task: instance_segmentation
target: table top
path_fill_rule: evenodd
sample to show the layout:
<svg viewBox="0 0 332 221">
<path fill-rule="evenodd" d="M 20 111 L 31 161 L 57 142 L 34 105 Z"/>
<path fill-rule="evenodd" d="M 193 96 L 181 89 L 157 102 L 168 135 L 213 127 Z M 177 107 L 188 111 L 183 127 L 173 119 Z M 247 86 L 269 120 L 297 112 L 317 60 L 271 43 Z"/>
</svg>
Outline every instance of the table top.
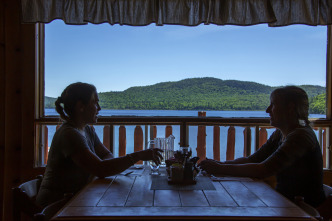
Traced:
<svg viewBox="0 0 332 221">
<path fill-rule="evenodd" d="M 52 220 L 150 220 L 185 219 L 196 220 L 206 219 L 231 220 L 315 220 L 290 201 L 278 193 L 268 185 L 261 181 L 232 178 L 211 182 L 216 190 L 176 190 L 172 189 L 164 190 L 152 190 L 151 185 L 153 177 L 149 174 L 149 169 L 146 168 L 136 172 L 126 175 L 127 171 L 119 175 L 95 180 L 89 184 L 72 199 L 54 216 Z"/>
</svg>

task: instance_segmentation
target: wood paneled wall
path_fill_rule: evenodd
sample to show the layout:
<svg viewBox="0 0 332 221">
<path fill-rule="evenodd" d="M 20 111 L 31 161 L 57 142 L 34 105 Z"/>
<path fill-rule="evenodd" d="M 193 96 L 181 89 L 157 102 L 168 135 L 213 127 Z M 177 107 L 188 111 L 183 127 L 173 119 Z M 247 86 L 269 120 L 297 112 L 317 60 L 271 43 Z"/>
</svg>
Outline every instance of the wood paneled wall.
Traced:
<svg viewBox="0 0 332 221">
<path fill-rule="evenodd" d="M 3 105 L 5 101 L 5 92 L 4 94 L 5 82 L 4 76 L 5 70 L 5 47 L 4 26 L 4 1 L 0 1 L 0 200 L 1 198 L 0 204 L 0 221 L 3 214 L 3 210 L 1 208 L 3 208 L 3 200 L 4 174 L 4 160 L 5 140 L 4 136 L 5 132 L 5 127 L 4 123 L 5 117 L 5 106 Z"/>
<path fill-rule="evenodd" d="M 34 100 L 35 78 L 35 30 L 34 25 L 28 24 L 21 24 L 20 19 L 20 0 L 3 0 L 1 3 L 0 23 L 1 21 L 0 38 L 1 42 L 0 61 L 1 78 L 0 85 L 1 94 L 0 98 L 1 106 L 0 111 L 1 123 L 0 130 L 1 136 L 0 143 L 1 147 L 0 151 L 1 173 L 0 171 L 1 186 L 1 214 L 2 220 L 11 220 L 12 210 L 11 206 L 12 202 L 11 188 L 27 180 L 35 177 L 37 171 L 33 168 L 34 146 Z"/>
</svg>

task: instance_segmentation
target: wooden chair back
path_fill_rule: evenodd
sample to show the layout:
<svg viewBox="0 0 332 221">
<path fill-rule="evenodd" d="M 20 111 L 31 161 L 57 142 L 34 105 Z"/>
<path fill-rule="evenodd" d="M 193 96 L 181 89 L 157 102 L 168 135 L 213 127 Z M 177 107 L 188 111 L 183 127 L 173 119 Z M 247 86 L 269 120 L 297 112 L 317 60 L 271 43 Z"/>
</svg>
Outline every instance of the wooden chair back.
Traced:
<svg viewBox="0 0 332 221">
<path fill-rule="evenodd" d="M 296 196 L 295 199 L 295 203 L 303 210 L 308 214 L 316 219 L 320 221 L 323 221 L 323 217 L 321 215 L 318 210 L 305 202 L 304 199 L 304 197 L 300 196 Z"/>
<path fill-rule="evenodd" d="M 65 194 L 64 198 L 53 203 L 45 207 L 40 213 L 36 213 L 33 220 L 36 221 L 48 221 L 64 206 L 70 199 L 73 195 L 74 194 Z"/>
<path fill-rule="evenodd" d="M 324 221 L 327 221 L 331 219 L 332 215 L 332 187 L 329 186 L 324 184 L 324 190 L 326 198 L 326 199 L 318 208 L 317 206 L 317 210 L 320 214 L 323 217 Z"/>
<path fill-rule="evenodd" d="M 21 212 L 25 214 L 30 217 L 32 217 L 37 213 L 41 211 L 42 211 L 42 207 L 39 206 L 36 202 L 36 197 L 42 180 L 42 176 L 41 175 L 34 179 L 26 182 L 21 184 L 21 185 L 12 189 L 13 197 L 13 219 L 16 221 L 20 221 L 21 219 Z"/>
</svg>

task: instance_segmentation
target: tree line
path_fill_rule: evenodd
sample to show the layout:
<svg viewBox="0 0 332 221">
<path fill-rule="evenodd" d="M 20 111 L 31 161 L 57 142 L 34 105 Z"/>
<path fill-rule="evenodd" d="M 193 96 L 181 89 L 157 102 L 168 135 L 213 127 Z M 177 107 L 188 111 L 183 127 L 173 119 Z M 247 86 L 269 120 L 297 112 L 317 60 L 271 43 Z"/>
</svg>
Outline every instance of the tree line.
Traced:
<svg viewBox="0 0 332 221">
<path fill-rule="evenodd" d="M 230 80 L 223 80 L 215 78 L 191 78 L 173 82 L 163 82 L 148 86 L 136 87 L 132 87 L 120 92 L 111 91 L 99 93 L 100 105 L 102 109 L 122 109 L 145 110 L 237 110 L 245 110 L 258 111 L 265 110 L 269 104 L 269 98 L 271 93 L 276 87 L 272 87 L 254 82 Z M 325 87 L 310 85 L 299 85 L 308 93 L 310 104 L 310 113 L 325 114 L 326 102 L 326 91 Z M 45 108 L 54 108 L 54 104 L 55 98 L 45 97 Z"/>
</svg>

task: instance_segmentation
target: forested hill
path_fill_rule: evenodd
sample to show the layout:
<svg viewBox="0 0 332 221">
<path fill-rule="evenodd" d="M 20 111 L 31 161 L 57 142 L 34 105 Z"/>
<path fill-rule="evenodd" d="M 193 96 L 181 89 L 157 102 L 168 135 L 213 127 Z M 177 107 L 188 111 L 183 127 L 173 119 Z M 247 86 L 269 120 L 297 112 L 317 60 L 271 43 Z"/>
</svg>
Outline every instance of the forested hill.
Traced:
<svg viewBox="0 0 332 221">
<path fill-rule="evenodd" d="M 155 109 L 164 110 L 265 110 L 269 103 L 269 99 L 270 93 L 276 88 L 253 82 L 230 80 L 223 80 L 215 78 L 191 78 L 173 82 L 164 82 L 149 86 L 133 87 L 121 92 L 107 92 L 99 93 L 100 104 L 103 109 L 147 109 L 151 110 Z M 320 86 L 307 85 L 303 85 L 302 88 L 306 90 L 312 101 L 317 96 L 325 93 L 325 88 Z M 320 102 L 323 100 L 317 98 L 314 102 Z M 317 113 L 320 111 L 316 110 L 313 112 Z"/>
</svg>

